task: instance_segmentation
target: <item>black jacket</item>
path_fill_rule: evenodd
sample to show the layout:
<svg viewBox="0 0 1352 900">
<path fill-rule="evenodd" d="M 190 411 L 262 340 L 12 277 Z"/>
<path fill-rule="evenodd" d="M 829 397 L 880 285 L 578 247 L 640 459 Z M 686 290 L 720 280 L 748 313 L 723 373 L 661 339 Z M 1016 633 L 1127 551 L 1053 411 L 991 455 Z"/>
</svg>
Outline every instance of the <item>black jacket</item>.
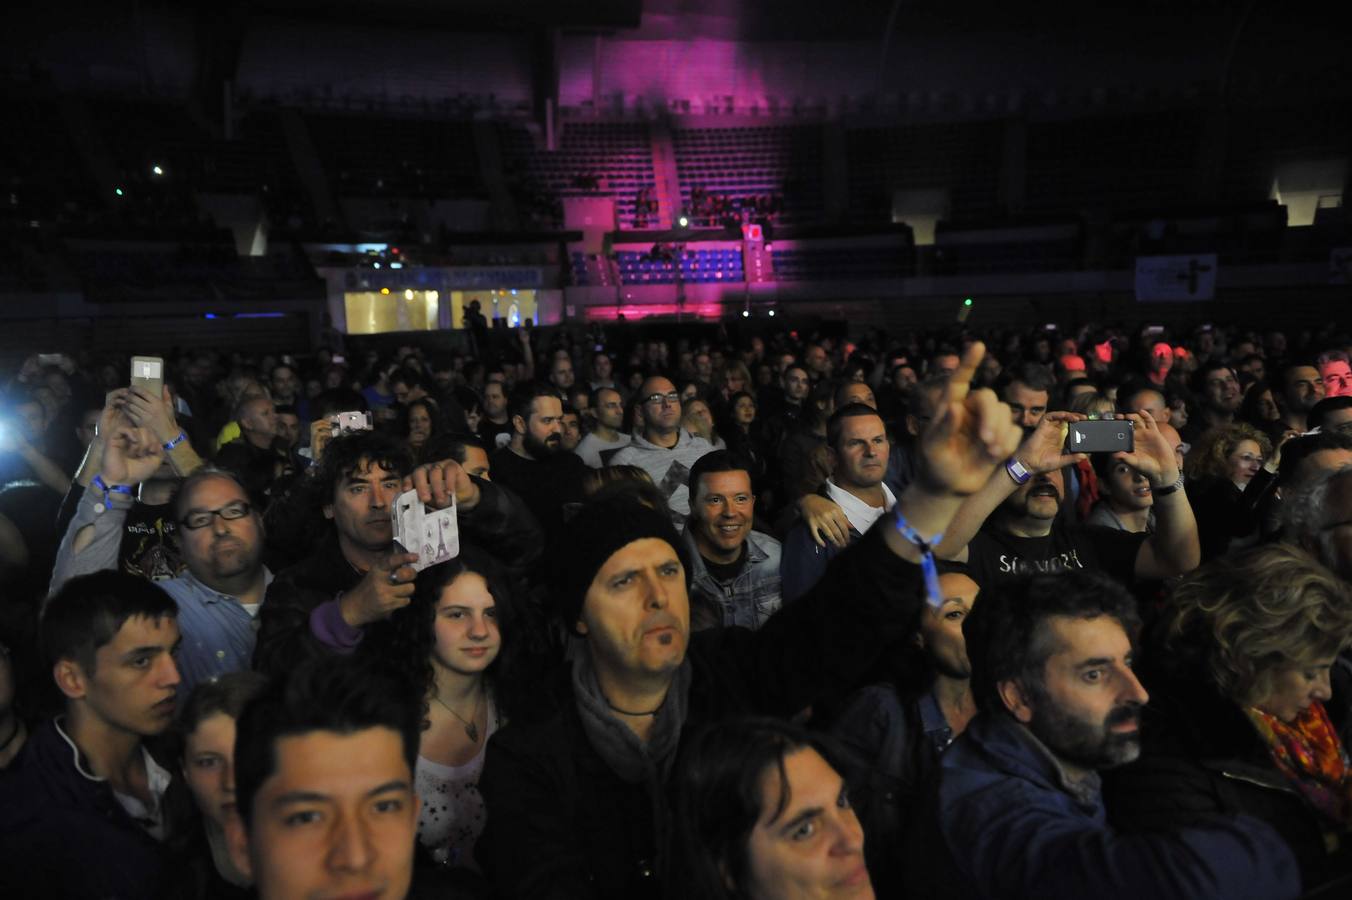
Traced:
<svg viewBox="0 0 1352 900">
<path fill-rule="evenodd" d="M 529 722 L 518 719 L 492 736 L 480 785 L 487 807 L 487 822 L 475 855 L 503 898 L 618 898 L 640 900 L 660 895 L 658 850 L 666 819 L 664 796 L 653 797 L 643 785 L 626 783 L 613 773 L 587 739 L 567 674 L 560 674 L 553 688 L 556 709 L 550 715 Z M 857 686 L 888 641 L 898 637 L 924 600 L 918 568 L 890 553 L 877 527 L 840 557 L 817 588 L 795 605 L 776 612 L 758 632 L 732 627 L 692 634 L 687 655 L 693 669 L 685 727 L 752 713 L 787 717 L 804 709 L 825 691 Z"/>
<path fill-rule="evenodd" d="M 1156 652 L 1142 671 L 1142 680 L 1151 696 L 1142 721 L 1142 754 L 1138 762 L 1104 773 L 1104 794 L 1110 822 L 1126 831 L 1151 831 L 1183 827 L 1215 814 L 1248 814 L 1266 822 L 1284 838 L 1297 858 L 1306 890 L 1352 872 L 1352 834 L 1323 818 L 1272 761 L 1268 749 L 1242 709 L 1211 686 L 1196 655 L 1183 646 L 1167 654 Z"/>
<path fill-rule="evenodd" d="M 0 896 L 116 900 L 139 900 L 158 896 L 167 861 L 165 850 L 121 807 L 107 781 L 94 781 L 79 772 L 72 748 L 50 720 L 34 733 L 14 763 L 0 778 Z"/>
</svg>

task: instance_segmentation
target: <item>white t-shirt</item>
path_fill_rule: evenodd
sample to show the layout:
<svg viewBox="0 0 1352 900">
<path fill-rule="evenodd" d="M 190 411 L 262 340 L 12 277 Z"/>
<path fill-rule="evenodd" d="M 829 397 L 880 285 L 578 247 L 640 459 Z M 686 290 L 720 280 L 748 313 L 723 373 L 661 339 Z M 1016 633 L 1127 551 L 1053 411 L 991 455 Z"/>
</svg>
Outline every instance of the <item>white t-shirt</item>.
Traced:
<svg viewBox="0 0 1352 900">
<path fill-rule="evenodd" d="M 884 506 L 880 508 L 871 506 L 854 495 L 836 485 L 828 478 L 826 485 L 828 496 L 841 507 L 854 530 L 863 535 L 884 513 L 893 509 L 897 500 L 885 483 L 880 485 L 884 494 Z"/>
<path fill-rule="evenodd" d="M 482 771 L 488 739 L 500 726 L 497 709 L 490 695 L 488 701 L 487 728 L 478 752 L 472 760 L 460 766 L 446 766 L 418 756 L 415 770 L 415 788 L 421 800 L 418 827 L 418 841 L 430 850 L 437 861 L 455 867 L 464 867 L 479 871 L 473 856 L 473 849 L 485 824 L 485 803 L 477 785 Z"/>
</svg>

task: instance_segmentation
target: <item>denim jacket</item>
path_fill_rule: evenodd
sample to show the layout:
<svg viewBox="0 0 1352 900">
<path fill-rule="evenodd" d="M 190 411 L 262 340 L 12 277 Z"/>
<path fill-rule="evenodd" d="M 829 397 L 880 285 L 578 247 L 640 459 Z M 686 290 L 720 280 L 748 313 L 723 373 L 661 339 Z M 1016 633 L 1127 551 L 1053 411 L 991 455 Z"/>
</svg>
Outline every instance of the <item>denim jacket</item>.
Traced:
<svg viewBox="0 0 1352 900">
<path fill-rule="evenodd" d="M 781 547 L 779 540 L 760 532 L 752 531 L 747 536 L 747 558 L 744 567 L 730 583 L 721 583 L 710 574 L 696 546 L 688 526 L 683 533 L 692 570 L 691 584 L 692 600 L 698 595 L 711 605 L 722 611 L 722 625 L 727 626 L 741 626 L 756 630 L 782 606 L 780 573 Z"/>
</svg>

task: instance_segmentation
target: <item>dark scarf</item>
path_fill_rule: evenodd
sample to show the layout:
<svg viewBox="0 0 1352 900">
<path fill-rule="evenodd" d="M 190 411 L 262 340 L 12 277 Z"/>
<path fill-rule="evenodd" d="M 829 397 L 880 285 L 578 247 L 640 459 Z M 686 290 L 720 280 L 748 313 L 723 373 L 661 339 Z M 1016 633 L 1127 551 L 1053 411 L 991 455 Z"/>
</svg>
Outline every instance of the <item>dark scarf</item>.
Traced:
<svg viewBox="0 0 1352 900">
<path fill-rule="evenodd" d="M 661 793 L 661 787 L 671 769 L 688 710 L 688 696 L 692 671 L 690 661 L 684 660 L 676 671 L 663 703 L 655 715 L 653 728 L 646 744 L 613 713 L 599 687 L 589 649 L 573 654 L 572 680 L 576 705 L 589 742 L 614 773 L 625 783 L 650 785 L 655 797 Z"/>
</svg>

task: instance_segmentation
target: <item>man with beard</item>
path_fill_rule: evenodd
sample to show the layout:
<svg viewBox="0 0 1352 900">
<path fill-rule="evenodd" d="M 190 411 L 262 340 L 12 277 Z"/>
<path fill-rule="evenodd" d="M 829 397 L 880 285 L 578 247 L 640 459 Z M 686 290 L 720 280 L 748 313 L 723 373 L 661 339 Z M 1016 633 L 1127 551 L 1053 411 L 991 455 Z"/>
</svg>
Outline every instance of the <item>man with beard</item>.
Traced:
<svg viewBox="0 0 1352 900">
<path fill-rule="evenodd" d="M 231 472 L 202 466 L 184 481 L 173 503 L 173 515 L 186 568 L 179 576 L 159 583 L 178 605 L 177 621 L 183 640 L 177 660 L 182 680 L 181 691 L 185 697 L 196 684 L 249 668 L 255 645 L 255 618 L 272 575 L 262 563 L 263 541 L 262 517 L 243 486 Z M 53 580 L 53 590 L 74 576 L 117 567 L 118 538 L 129 501 L 110 493 L 110 502 L 89 542 L 77 550 L 72 531 L 62 543 Z"/>
<path fill-rule="evenodd" d="M 549 536 L 556 535 L 564 528 L 564 505 L 583 501 L 582 479 L 588 469 L 580 458 L 563 447 L 563 405 L 556 389 L 549 385 L 525 384 L 513 391 L 510 408 L 513 433 L 510 443 L 494 452 L 490 461 L 494 480 L 518 494 Z"/>
<path fill-rule="evenodd" d="M 911 853 L 925 852 L 929 863 L 908 868 L 909 896 L 986 897 L 997 884 L 1001 898 L 1254 898 L 1292 898 L 1300 893 L 1299 875 L 1292 852 L 1269 826 L 1250 817 L 1212 817 L 1178 831 L 1126 835 L 1107 826 L 1098 771 L 1131 762 L 1140 755 L 1139 719 L 1148 696 L 1133 672 L 1133 636 L 1139 626 L 1135 601 L 1121 585 L 1099 573 L 1069 570 L 1061 575 L 1038 575 L 989 590 L 963 626 L 979 715 L 941 758 L 939 783 L 928 815 L 937 816 L 937 828 L 917 829 Z"/>
<path fill-rule="evenodd" d="M 680 426 L 682 412 L 679 394 L 670 380 L 659 375 L 645 380 L 640 388 L 638 398 L 641 432 L 634 435 L 630 445 L 617 451 L 611 459 L 611 465 L 635 465 L 647 471 L 653 482 L 667 499 L 668 509 L 674 525 L 681 527 L 690 511 L 689 476 L 691 468 L 698 459 L 714 449 L 709 442 L 690 433 Z"/>
<path fill-rule="evenodd" d="M 1150 480 L 1157 526 L 1154 534 L 1122 532 L 1096 526 L 1069 524 L 1060 513 L 1065 494 L 1062 468 L 1087 457 L 1062 452 L 1068 423 L 1084 418 L 1073 413 L 1048 413 L 1003 469 L 965 503 L 937 551 L 940 557 L 967 562 L 976 581 L 986 589 L 1023 575 L 1075 569 L 1100 569 L 1124 583 L 1148 579 L 1157 580 L 1185 573 L 1200 563 L 1200 547 L 1197 524 L 1183 488 L 1176 450 L 1147 413 L 1126 416 L 1134 425 L 1134 452 L 1114 455 Z"/>
<path fill-rule="evenodd" d="M 1190 443 L 1196 443 L 1202 434 L 1213 428 L 1230 424 L 1235 421 L 1235 416 L 1243 400 L 1243 393 L 1237 375 L 1231 367 L 1224 363 L 1213 361 L 1202 366 L 1193 378 L 1193 389 L 1199 400 L 1199 415 L 1192 418 L 1182 430 L 1183 437 Z"/>
</svg>

